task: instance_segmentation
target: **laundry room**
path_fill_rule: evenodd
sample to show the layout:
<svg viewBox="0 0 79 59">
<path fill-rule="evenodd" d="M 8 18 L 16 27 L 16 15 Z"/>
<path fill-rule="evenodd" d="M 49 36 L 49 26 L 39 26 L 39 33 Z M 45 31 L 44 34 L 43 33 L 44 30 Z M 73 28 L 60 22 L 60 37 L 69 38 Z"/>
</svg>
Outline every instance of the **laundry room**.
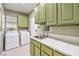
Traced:
<svg viewBox="0 0 79 59">
<path fill-rule="evenodd" d="M 48 2 L 40 3 L 42 2 L 36 3 L 37 2 L 33 3 L 29 3 L 25 2 L 27 3 L 0 3 L 0 56 L 79 56 L 79 3 L 57 3 L 59 2 L 55 3 L 53 2 L 49 3 Z"/>
</svg>

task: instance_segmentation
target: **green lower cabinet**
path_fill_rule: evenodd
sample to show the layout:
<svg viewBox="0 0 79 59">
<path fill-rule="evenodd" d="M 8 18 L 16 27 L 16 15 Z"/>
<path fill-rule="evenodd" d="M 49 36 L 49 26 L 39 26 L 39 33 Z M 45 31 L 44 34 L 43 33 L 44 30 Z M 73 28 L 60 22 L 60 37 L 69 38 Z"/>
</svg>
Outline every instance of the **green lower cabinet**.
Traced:
<svg viewBox="0 0 79 59">
<path fill-rule="evenodd" d="M 40 43 L 35 40 L 31 39 L 31 42 L 36 46 L 39 48 L 40 48 Z"/>
<path fill-rule="evenodd" d="M 36 40 L 31 39 L 30 42 L 31 40 L 30 46 L 30 50 L 31 56 L 66 56 L 61 52 L 57 52 L 59 51 L 52 49 L 54 48 L 49 48 L 49 47 L 36 41 Z"/>
<path fill-rule="evenodd" d="M 48 56 L 52 56 L 52 54 L 53 50 L 50 48 L 44 45 L 41 45 L 41 50 L 48 54 Z"/>
<path fill-rule="evenodd" d="M 65 55 L 57 51 L 53 51 L 53 56 L 65 56 Z"/>
<path fill-rule="evenodd" d="M 41 56 L 48 56 L 48 54 L 44 53 L 46 52 L 41 51 Z"/>
<path fill-rule="evenodd" d="M 34 56 L 34 46 L 31 42 L 30 44 L 30 52 L 31 56 Z"/>
<path fill-rule="evenodd" d="M 30 45 L 30 51 L 32 56 L 40 56 L 40 43 L 35 40 L 31 39 L 30 42 L 31 42 Z"/>
<path fill-rule="evenodd" d="M 40 48 L 39 48 L 35 46 L 34 45 L 35 52 L 35 56 L 40 56 Z"/>
</svg>

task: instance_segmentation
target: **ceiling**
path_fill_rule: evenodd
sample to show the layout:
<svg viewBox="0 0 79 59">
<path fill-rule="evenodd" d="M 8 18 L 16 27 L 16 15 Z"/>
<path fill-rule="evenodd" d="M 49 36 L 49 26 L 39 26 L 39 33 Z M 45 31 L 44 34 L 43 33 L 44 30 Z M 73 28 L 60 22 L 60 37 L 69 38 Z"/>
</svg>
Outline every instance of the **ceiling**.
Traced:
<svg viewBox="0 0 79 59">
<path fill-rule="evenodd" d="M 35 3 L 5 3 L 3 4 L 4 8 L 5 9 L 13 11 L 22 13 L 27 14 L 28 14 L 34 9 L 37 4 Z"/>
</svg>

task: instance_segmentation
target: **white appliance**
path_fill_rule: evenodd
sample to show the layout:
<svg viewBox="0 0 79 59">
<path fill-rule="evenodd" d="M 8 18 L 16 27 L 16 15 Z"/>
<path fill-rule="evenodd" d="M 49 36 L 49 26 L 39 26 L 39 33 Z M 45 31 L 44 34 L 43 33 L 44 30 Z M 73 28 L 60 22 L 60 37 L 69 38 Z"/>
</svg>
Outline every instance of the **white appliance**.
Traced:
<svg viewBox="0 0 79 59">
<path fill-rule="evenodd" d="M 38 36 L 39 34 L 39 26 L 41 25 L 35 24 L 31 26 L 31 36 Z"/>
<path fill-rule="evenodd" d="M 20 38 L 21 44 L 22 45 L 24 45 L 30 43 L 30 33 L 26 30 L 20 30 L 21 40 Z"/>
<path fill-rule="evenodd" d="M 8 50 L 19 46 L 19 35 L 18 31 L 7 31 L 5 34 L 5 50 Z"/>
</svg>

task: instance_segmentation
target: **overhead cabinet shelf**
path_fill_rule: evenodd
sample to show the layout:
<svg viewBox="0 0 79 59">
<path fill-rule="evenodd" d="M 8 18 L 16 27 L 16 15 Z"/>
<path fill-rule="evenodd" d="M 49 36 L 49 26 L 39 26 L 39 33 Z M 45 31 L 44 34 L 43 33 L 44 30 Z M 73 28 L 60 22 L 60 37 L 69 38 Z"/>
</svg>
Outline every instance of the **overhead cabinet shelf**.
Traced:
<svg viewBox="0 0 79 59">
<path fill-rule="evenodd" d="M 7 31 L 8 30 L 13 30 L 17 29 L 17 17 L 9 16 L 6 15 L 6 19 L 5 22 Z"/>
<path fill-rule="evenodd" d="M 16 20 L 10 19 L 6 19 L 6 22 L 17 22 L 17 18 Z"/>
<path fill-rule="evenodd" d="M 16 17 L 7 16 L 5 17 L 12 20 L 16 19 L 14 20 L 18 19 Z"/>
</svg>

